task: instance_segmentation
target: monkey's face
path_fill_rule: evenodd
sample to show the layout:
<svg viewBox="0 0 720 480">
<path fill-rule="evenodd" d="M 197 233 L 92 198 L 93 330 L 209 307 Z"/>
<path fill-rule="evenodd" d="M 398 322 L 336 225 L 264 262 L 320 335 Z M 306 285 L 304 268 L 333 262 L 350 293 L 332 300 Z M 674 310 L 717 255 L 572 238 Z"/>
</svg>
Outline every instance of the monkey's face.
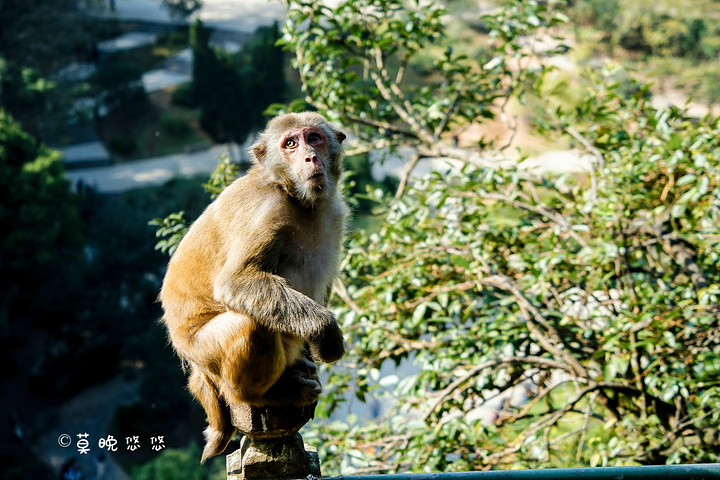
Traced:
<svg viewBox="0 0 720 480">
<path fill-rule="evenodd" d="M 346 136 L 327 122 L 323 116 L 313 112 L 291 113 L 279 116 L 270 121 L 266 129 L 260 137 L 260 141 L 253 146 L 251 151 L 257 164 L 263 168 L 271 180 L 305 205 L 311 206 L 323 198 L 327 198 L 336 193 L 339 180 L 342 174 L 341 145 Z"/>
<path fill-rule="evenodd" d="M 330 143 L 326 134 L 323 129 L 313 126 L 304 126 L 287 130 L 280 138 L 279 148 L 286 165 L 294 178 L 295 186 L 299 194 L 309 200 L 313 201 L 323 194 L 324 189 L 331 187 L 335 180 L 332 176 L 329 163 L 331 161 L 329 153 Z"/>
</svg>

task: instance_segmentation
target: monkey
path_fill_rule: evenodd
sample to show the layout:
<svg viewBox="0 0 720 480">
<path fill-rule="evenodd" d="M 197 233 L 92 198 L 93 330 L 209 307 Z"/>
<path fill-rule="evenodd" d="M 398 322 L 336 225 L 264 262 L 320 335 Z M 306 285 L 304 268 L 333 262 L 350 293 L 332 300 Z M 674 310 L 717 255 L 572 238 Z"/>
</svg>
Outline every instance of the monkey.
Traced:
<svg viewBox="0 0 720 480">
<path fill-rule="evenodd" d="M 345 225 L 349 210 L 341 191 L 343 133 L 317 112 L 288 113 L 272 119 L 251 149 L 252 165 L 245 175 L 232 182 L 203 212 L 191 226 L 169 261 L 159 296 L 170 341 L 189 373 L 188 388 L 204 408 L 209 423 L 204 432 L 206 442 L 201 462 L 224 451 L 235 432 L 230 420 L 230 405 L 241 403 L 260 406 L 312 404 L 320 397 L 321 389 L 312 360 L 330 363 L 342 358 L 345 350 L 342 332 L 334 315 L 326 306 L 333 282 L 338 274 Z"/>
</svg>

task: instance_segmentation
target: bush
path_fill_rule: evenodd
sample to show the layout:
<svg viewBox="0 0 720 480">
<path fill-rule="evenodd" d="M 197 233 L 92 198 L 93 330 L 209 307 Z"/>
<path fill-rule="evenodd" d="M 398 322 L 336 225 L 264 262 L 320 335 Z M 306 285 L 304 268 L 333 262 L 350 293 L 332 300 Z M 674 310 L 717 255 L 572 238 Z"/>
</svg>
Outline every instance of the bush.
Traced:
<svg viewBox="0 0 720 480">
<path fill-rule="evenodd" d="M 715 461 L 720 445 L 705 434 L 720 428 L 720 388 L 714 382 L 720 363 L 718 303 L 720 296 L 720 120 L 711 117 L 693 123 L 678 109 L 656 110 L 649 105 L 647 85 L 622 85 L 611 67 L 591 77 L 576 106 L 548 92 L 543 68 L 515 70 L 516 58 L 531 55 L 518 44 L 518 38 L 551 32 L 565 18 L 556 2 L 511 0 L 500 13 L 486 16 L 494 57 L 482 63 L 447 51 L 435 59 L 437 81 L 415 88 L 392 69 L 393 61 L 412 62 L 417 52 L 429 49 L 444 34 L 443 13 L 433 4 L 409 5 L 398 0 L 346 0 L 333 8 L 302 0 L 292 2 L 283 41 L 293 53 L 309 102 L 375 146 L 386 140 L 393 145 L 415 145 L 419 156 L 454 158 L 461 166 L 427 175 L 390 199 L 377 190 L 376 201 L 388 211 L 381 229 L 351 237 L 336 310 L 351 348 L 344 363 L 332 367 L 319 410 L 326 415 L 347 397 L 383 399 L 388 409 L 380 418 L 355 423 L 349 418 L 313 425 L 325 468 L 343 474 L 356 472 L 447 471 Z M 516 167 L 503 150 L 454 149 L 442 141 L 444 127 L 480 121 L 488 114 L 478 106 L 506 98 L 525 99 L 532 94 L 545 106 L 544 128 L 559 145 L 569 141 L 592 158 L 587 176 L 534 176 Z M 356 11 L 372 11 L 372 22 L 357 22 Z M 400 379 L 398 372 L 411 363 L 414 369 Z M 371 74 L 360 77 L 354 66 L 360 65 Z"/>
<path fill-rule="evenodd" d="M 620 46 L 626 49 L 651 53 L 660 56 L 670 56 L 700 58 L 704 58 L 707 52 L 703 46 L 709 30 L 704 19 L 676 17 L 636 8 L 628 8 L 621 16 L 615 27 L 614 39 Z"/>
<path fill-rule="evenodd" d="M 701 81 L 703 93 L 706 100 L 712 105 L 720 104 L 720 67 L 716 66 L 711 66 L 701 76 Z"/>
<path fill-rule="evenodd" d="M 197 100 L 192 83 L 188 83 L 179 86 L 172 91 L 171 98 L 171 102 L 173 105 L 185 107 L 190 108 L 194 108 L 198 106 Z"/>
<path fill-rule="evenodd" d="M 180 101 L 195 101 L 200 108 L 200 122 L 204 130 L 217 141 L 222 142 L 232 140 L 243 142 L 253 127 L 261 124 L 263 111 L 272 103 L 285 100 L 285 90 L 284 59 L 283 52 L 275 45 L 279 37 L 278 26 L 259 28 L 255 35 L 244 46 L 239 55 L 232 55 L 209 47 L 209 31 L 198 19 L 191 28 L 191 44 L 194 53 L 193 76 L 193 99 L 187 99 L 181 94 Z"/>
<path fill-rule="evenodd" d="M 191 133 L 191 128 L 189 124 L 189 119 L 187 115 L 175 113 L 164 113 L 160 119 L 160 129 L 172 137 L 185 137 Z"/>
<path fill-rule="evenodd" d="M 147 103 L 147 95 L 144 89 L 142 81 L 142 70 L 131 62 L 111 59 L 102 65 L 95 75 L 95 81 L 101 90 L 101 96 L 102 102 L 108 109 L 112 110 L 131 102 Z"/>
<path fill-rule="evenodd" d="M 135 137 L 129 136 L 121 136 L 117 135 L 119 136 L 114 136 L 109 140 L 108 145 L 109 149 L 114 152 L 121 155 L 130 155 L 136 152 L 138 148 L 138 141 Z"/>
<path fill-rule="evenodd" d="M 579 0 L 572 8 L 571 13 L 574 20 L 582 24 L 593 24 L 600 30 L 606 33 L 608 39 L 617 27 L 616 23 L 619 12 L 619 5 L 618 0 Z"/>
<path fill-rule="evenodd" d="M 705 58 L 712 59 L 717 58 L 720 54 L 720 36 L 716 33 L 713 35 L 709 35 L 703 38 L 701 44 L 702 53 Z"/>
<path fill-rule="evenodd" d="M 205 470 L 197 461 L 201 453 L 197 445 L 193 444 L 188 450 L 166 449 L 155 459 L 134 470 L 132 474 L 132 480 L 175 480 L 181 478 L 187 480 L 205 480 L 207 477 Z"/>
<path fill-rule="evenodd" d="M 0 279 L 0 347 L 4 349 L 9 336 L 17 334 L 24 338 L 27 325 L 21 321 L 10 321 L 14 314 L 26 314 L 30 304 L 34 306 L 31 310 L 43 312 L 37 316 L 60 324 L 67 307 L 67 288 L 77 285 L 75 268 L 81 257 L 83 242 L 82 225 L 77 210 L 77 197 L 71 193 L 65 176 L 60 153 L 49 149 L 23 130 L 21 125 L 0 107 L 0 232 L 0 262 L 3 274 Z"/>
<path fill-rule="evenodd" d="M 167 33 L 160 33 L 157 38 L 157 44 L 160 45 L 172 47 L 182 47 L 187 46 L 189 39 L 188 30 L 183 28 L 183 29 Z"/>
</svg>

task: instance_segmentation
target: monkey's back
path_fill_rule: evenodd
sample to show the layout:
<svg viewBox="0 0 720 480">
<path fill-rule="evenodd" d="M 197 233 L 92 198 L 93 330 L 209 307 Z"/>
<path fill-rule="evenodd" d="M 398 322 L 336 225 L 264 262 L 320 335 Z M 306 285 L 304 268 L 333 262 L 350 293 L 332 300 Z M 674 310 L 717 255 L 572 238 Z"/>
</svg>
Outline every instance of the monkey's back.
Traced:
<svg viewBox="0 0 720 480">
<path fill-rule="evenodd" d="M 164 320 L 172 336 L 176 328 L 183 329 L 185 334 L 193 334 L 215 315 L 228 309 L 218 301 L 214 289 L 214 282 L 229 260 L 240 264 L 244 259 L 230 258 L 231 254 L 250 257 L 254 252 L 233 247 L 246 244 L 260 235 L 275 235 L 276 230 L 282 228 L 283 220 L 274 212 L 280 209 L 281 194 L 267 182 L 260 181 L 256 166 L 244 176 L 234 181 L 212 202 L 191 226 L 169 261 L 159 298 L 164 310 Z M 267 225 L 273 226 L 269 232 Z"/>
<path fill-rule="evenodd" d="M 191 226 L 169 261 L 159 297 L 164 310 L 164 320 L 172 336 L 174 327 L 187 329 L 189 334 L 199 328 L 213 316 L 225 310 L 224 306 L 217 302 L 214 295 L 213 282 L 227 261 L 229 242 L 229 237 L 243 232 L 235 224 L 242 222 L 241 218 L 235 219 L 225 213 L 241 210 L 241 206 L 231 206 L 233 197 L 240 195 L 239 203 L 247 203 L 237 182 L 244 183 L 244 176 L 226 188 L 205 210 Z"/>
</svg>

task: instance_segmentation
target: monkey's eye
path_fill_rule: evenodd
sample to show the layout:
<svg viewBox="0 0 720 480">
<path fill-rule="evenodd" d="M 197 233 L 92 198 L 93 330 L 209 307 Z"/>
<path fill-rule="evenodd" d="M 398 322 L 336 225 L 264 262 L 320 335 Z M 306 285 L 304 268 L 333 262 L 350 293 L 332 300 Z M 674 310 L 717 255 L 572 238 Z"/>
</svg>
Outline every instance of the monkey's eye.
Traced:
<svg viewBox="0 0 720 480">
<path fill-rule="evenodd" d="M 321 140 L 321 136 L 317 133 L 310 133 L 308 137 L 308 142 L 317 142 Z"/>
<path fill-rule="evenodd" d="M 294 139 L 290 138 L 283 143 L 284 148 L 294 148 L 297 146 L 297 142 Z"/>
</svg>

